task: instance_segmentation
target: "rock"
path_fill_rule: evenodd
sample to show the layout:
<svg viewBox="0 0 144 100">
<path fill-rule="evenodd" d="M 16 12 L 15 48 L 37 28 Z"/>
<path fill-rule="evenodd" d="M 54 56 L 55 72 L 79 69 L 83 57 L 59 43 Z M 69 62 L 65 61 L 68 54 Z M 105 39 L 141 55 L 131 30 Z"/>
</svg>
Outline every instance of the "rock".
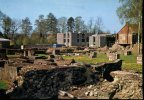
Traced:
<svg viewBox="0 0 144 100">
<path fill-rule="evenodd" d="M 94 96 L 94 95 L 93 91 L 90 91 L 89 96 Z"/>
<path fill-rule="evenodd" d="M 97 98 L 98 94 L 95 90 L 94 92 L 94 96 L 96 96 Z"/>
<path fill-rule="evenodd" d="M 59 95 L 64 96 L 66 96 L 68 94 L 64 91 L 59 90 Z"/>
<path fill-rule="evenodd" d="M 89 57 L 92 58 L 96 58 L 97 57 L 97 53 L 95 52 L 91 52 Z"/>
<path fill-rule="evenodd" d="M 84 95 L 89 96 L 89 93 L 91 92 L 88 91 L 84 93 L 86 94 Z"/>
<path fill-rule="evenodd" d="M 93 85 L 91 85 L 86 88 L 91 89 Z"/>
</svg>

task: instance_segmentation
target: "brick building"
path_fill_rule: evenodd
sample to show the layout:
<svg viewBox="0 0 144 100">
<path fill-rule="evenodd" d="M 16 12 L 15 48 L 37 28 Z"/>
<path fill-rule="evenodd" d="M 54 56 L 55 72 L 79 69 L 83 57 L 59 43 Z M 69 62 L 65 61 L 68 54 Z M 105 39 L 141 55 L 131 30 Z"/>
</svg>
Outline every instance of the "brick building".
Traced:
<svg viewBox="0 0 144 100">
<path fill-rule="evenodd" d="M 138 33 L 137 35 L 138 31 L 138 25 L 132 24 L 130 24 L 126 23 L 124 27 L 117 33 L 117 40 L 118 44 L 123 45 L 127 46 L 125 45 L 131 45 L 136 43 L 138 39 Z"/>
<path fill-rule="evenodd" d="M 57 36 L 57 44 L 63 44 L 67 46 L 89 46 L 89 36 L 94 35 L 91 33 L 79 33 L 73 32 L 75 33 L 68 32 L 66 33 L 58 33 Z"/>
</svg>

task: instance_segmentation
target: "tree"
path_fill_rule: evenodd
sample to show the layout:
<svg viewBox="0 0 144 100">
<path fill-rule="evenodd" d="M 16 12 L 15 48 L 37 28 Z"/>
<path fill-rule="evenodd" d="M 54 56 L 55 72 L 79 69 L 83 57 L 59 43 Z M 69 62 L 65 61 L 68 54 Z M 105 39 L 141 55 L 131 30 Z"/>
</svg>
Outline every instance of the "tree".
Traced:
<svg viewBox="0 0 144 100">
<path fill-rule="evenodd" d="M 50 15 L 48 15 L 46 20 L 47 28 L 49 33 L 57 33 L 57 20 L 55 16 L 51 13 L 48 14 Z"/>
<path fill-rule="evenodd" d="M 29 35 L 32 29 L 32 26 L 30 21 L 28 17 L 24 18 L 26 19 L 22 19 L 21 30 L 24 35 L 27 36 Z"/>
<path fill-rule="evenodd" d="M 70 17 L 67 22 L 67 27 L 68 31 L 73 32 L 74 30 L 74 18 L 72 17 Z"/>
<path fill-rule="evenodd" d="M 39 37 L 45 37 L 46 34 L 48 30 L 47 29 L 46 24 L 46 20 L 44 19 L 44 15 L 39 15 L 39 18 L 36 20 L 35 21 L 36 28 L 35 29 L 37 33 L 38 31 Z"/>
<path fill-rule="evenodd" d="M 2 12 L 0 11 L 0 27 L 2 24 L 3 19 L 6 15 Z"/>
<path fill-rule="evenodd" d="M 56 34 L 49 34 L 47 38 L 48 42 L 47 40 L 48 44 L 55 44 L 56 42 Z"/>
<path fill-rule="evenodd" d="M 84 21 L 83 21 L 81 16 L 79 16 L 75 18 L 75 31 L 78 32 L 82 32 L 84 29 Z"/>
<path fill-rule="evenodd" d="M 121 4 L 121 6 L 117 8 L 117 11 L 116 11 L 119 18 L 121 22 L 122 23 L 127 22 L 131 23 L 138 24 L 139 20 L 142 15 L 142 4 L 143 0 L 119 0 L 119 1 Z"/>
<path fill-rule="evenodd" d="M 93 32 L 98 34 L 102 33 L 102 29 L 103 25 L 102 18 L 101 17 L 97 17 L 93 30 Z"/>
<path fill-rule="evenodd" d="M 87 29 L 88 27 L 88 32 L 92 33 L 93 20 L 92 17 L 88 22 Z"/>
<path fill-rule="evenodd" d="M 63 33 L 67 31 L 67 18 L 66 17 L 62 17 L 58 19 L 58 25 L 57 25 L 59 32 L 62 32 Z"/>
<path fill-rule="evenodd" d="M 38 44 L 40 39 L 39 33 L 37 32 L 32 32 L 30 40 L 31 44 Z"/>
<path fill-rule="evenodd" d="M 4 33 L 4 37 L 6 38 L 10 38 L 9 37 L 11 31 L 12 19 L 10 17 L 6 16 L 2 19 L 2 25 L 1 25 Z"/>
<path fill-rule="evenodd" d="M 121 23 L 125 22 L 129 22 L 131 24 L 138 24 L 139 28 L 138 29 L 138 55 L 140 52 L 140 47 L 139 43 L 140 39 L 140 33 L 142 33 L 142 6 L 143 0 L 120 0 L 118 1 L 122 4 L 121 5 L 117 10 L 117 14 L 119 18 L 121 21 Z"/>
<path fill-rule="evenodd" d="M 14 36 L 18 30 L 19 30 L 21 25 L 21 21 L 16 19 L 13 19 L 11 23 L 11 39 L 14 40 Z"/>
</svg>

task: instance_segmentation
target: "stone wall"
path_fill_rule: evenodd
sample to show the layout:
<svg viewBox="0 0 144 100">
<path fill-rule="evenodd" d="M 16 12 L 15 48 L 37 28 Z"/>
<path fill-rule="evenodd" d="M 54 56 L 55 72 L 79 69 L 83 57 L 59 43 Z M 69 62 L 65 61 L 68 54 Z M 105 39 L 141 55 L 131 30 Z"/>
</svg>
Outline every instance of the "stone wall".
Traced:
<svg viewBox="0 0 144 100">
<path fill-rule="evenodd" d="M 20 87 L 15 88 L 13 92 L 8 94 L 11 98 L 33 98 L 44 99 L 57 98 L 58 96 L 58 91 L 60 90 L 64 90 L 64 91 L 70 88 L 70 86 L 75 85 L 80 85 L 96 83 L 98 82 L 97 79 L 98 79 L 97 76 L 93 76 L 93 73 L 85 67 L 83 66 L 81 67 L 75 67 L 59 68 L 48 70 L 32 70 L 26 73 L 25 74 L 23 79 L 24 79 L 22 86 Z"/>
</svg>

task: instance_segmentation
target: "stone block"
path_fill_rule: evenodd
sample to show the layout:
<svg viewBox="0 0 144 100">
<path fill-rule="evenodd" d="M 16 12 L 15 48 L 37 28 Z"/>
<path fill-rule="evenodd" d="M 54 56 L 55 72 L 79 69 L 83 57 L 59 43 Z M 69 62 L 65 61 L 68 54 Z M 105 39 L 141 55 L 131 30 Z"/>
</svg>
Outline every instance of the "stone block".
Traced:
<svg viewBox="0 0 144 100">
<path fill-rule="evenodd" d="M 60 55 L 60 50 L 56 49 L 54 49 L 52 53 L 54 55 Z"/>
<path fill-rule="evenodd" d="M 127 56 L 127 55 L 131 55 L 133 53 L 130 51 L 124 51 L 124 55 Z"/>
<path fill-rule="evenodd" d="M 137 64 L 142 64 L 142 55 L 138 55 L 137 58 Z"/>
<path fill-rule="evenodd" d="M 90 53 L 90 56 L 88 57 L 92 58 L 96 58 L 97 57 L 97 53 L 95 52 Z"/>
<path fill-rule="evenodd" d="M 109 61 L 111 61 L 116 60 L 120 58 L 120 55 L 115 53 L 110 53 L 109 56 Z"/>
</svg>

